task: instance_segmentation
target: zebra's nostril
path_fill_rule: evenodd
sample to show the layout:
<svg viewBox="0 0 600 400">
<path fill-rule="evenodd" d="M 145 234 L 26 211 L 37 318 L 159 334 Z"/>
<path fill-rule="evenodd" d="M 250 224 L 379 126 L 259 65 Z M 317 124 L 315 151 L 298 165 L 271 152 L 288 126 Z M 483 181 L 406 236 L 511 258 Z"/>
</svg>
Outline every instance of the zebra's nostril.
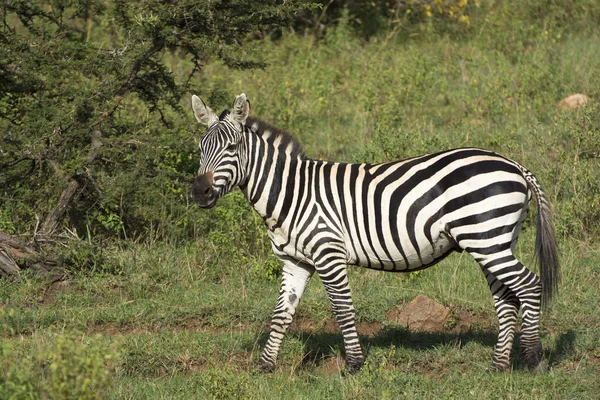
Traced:
<svg viewBox="0 0 600 400">
<path fill-rule="evenodd" d="M 208 187 L 204 189 L 203 194 L 203 195 L 207 197 L 211 195 L 212 193 L 212 189 L 209 187 Z"/>
</svg>

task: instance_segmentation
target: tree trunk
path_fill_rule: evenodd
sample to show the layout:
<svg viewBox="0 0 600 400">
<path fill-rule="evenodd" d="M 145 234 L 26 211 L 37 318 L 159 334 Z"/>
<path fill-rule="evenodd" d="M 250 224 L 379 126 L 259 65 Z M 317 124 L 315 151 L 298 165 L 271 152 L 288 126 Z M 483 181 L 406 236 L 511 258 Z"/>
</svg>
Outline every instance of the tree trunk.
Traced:
<svg viewBox="0 0 600 400">
<path fill-rule="evenodd" d="M 59 201 L 46 217 L 42 224 L 41 231 L 42 235 L 49 235 L 53 233 L 58 226 L 59 222 L 78 189 L 80 185 L 74 178 L 72 175 L 68 180 L 68 184 L 62 191 Z M 92 138 L 90 148 L 86 157 L 86 165 L 92 163 L 95 159 L 99 148 L 102 147 L 101 134 L 100 130 L 97 130 L 92 133 Z M 53 167 L 59 176 L 61 175 L 61 168 L 57 163 L 51 160 L 47 160 L 49 164 Z"/>
</svg>

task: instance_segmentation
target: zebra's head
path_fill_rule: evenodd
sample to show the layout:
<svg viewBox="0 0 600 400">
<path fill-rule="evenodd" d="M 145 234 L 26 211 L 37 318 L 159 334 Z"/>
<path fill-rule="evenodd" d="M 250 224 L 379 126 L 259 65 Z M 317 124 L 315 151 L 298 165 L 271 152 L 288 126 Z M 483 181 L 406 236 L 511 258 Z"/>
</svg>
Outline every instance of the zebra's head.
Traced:
<svg viewBox="0 0 600 400">
<path fill-rule="evenodd" d="M 235 98 L 231 112 L 224 111 L 219 118 L 198 96 L 192 95 L 192 109 L 197 120 L 208 127 L 208 131 L 201 139 L 199 145 L 201 152 L 201 158 L 199 170 L 193 184 L 191 193 L 192 197 L 200 207 L 209 208 L 215 205 L 218 199 L 228 193 L 236 186 L 243 182 L 245 171 L 243 167 L 247 162 L 247 144 L 244 133 L 245 129 L 244 125 L 249 114 L 250 104 L 245 94 L 241 94 Z"/>
</svg>

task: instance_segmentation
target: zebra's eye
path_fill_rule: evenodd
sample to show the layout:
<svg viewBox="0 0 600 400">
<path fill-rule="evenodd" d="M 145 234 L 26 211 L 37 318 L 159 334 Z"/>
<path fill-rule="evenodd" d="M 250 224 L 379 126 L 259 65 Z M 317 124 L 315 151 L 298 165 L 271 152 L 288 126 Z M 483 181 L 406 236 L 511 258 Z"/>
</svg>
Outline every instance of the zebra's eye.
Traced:
<svg viewBox="0 0 600 400">
<path fill-rule="evenodd" d="M 234 151 L 236 149 L 237 145 L 236 143 L 233 143 L 229 144 L 226 148 L 226 150 L 230 151 Z"/>
</svg>

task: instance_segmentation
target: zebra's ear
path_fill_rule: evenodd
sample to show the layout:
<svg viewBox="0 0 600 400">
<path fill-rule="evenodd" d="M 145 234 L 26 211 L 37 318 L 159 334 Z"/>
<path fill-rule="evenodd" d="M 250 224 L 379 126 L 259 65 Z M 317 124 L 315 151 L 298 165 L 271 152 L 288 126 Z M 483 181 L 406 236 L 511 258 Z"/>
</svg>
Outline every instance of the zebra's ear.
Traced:
<svg viewBox="0 0 600 400">
<path fill-rule="evenodd" d="M 244 124 L 246 120 L 249 115 L 250 109 L 250 103 L 245 94 L 243 93 L 235 98 L 232 109 L 231 118 L 235 121 Z"/>
<path fill-rule="evenodd" d="M 198 122 L 208 126 L 212 125 L 218 118 L 216 114 L 197 96 L 193 94 L 192 99 L 192 108 L 194 115 Z"/>
</svg>

